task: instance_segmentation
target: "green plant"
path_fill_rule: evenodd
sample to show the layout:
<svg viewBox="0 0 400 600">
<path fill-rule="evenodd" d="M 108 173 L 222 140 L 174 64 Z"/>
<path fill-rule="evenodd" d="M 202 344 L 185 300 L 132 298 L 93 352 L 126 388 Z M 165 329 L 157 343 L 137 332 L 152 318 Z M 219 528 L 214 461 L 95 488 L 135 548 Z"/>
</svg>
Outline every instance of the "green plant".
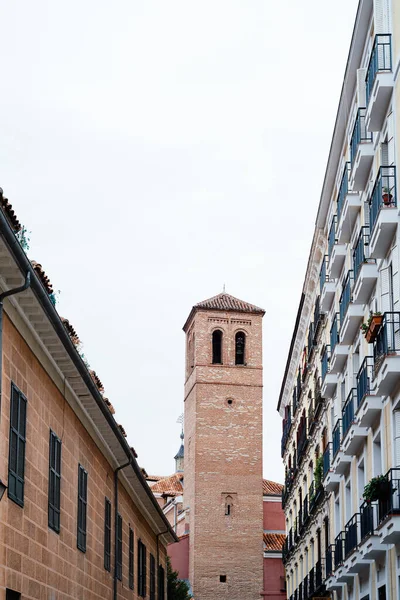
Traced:
<svg viewBox="0 0 400 600">
<path fill-rule="evenodd" d="M 373 317 L 379 316 L 383 313 L 379 312 L 371 312 L 369 317 L 366 323 L 363 323 L 360 328 L 364 336 L 368 332 L 370 325 L 372 321 Z"/>
<path fill-rule="evenodd" d="M 193 597 L 189 592 L 189 588 L 188 584 L 184 581 L 179 579 L 177 571 L 173 571 L 169 557 L 167 555 L 167 596 L 168 600 L 189 600 Z"/>
<path fill-rule="evenodd" d="M 49 294 L 49 298 L 54 307 L 56 305 L 59 299 L 60 293 L 61 293 L 60 290 L 55 291 L 57 292 L 51 292 L 53 293 Z"/>
<path fill-rule="evenodd" d="M 15 234 L 17 239 L 25 252 L 29 251 L 30 247 L 30 236 L 31 232 L 27 230 L 25 226 L 22 226 L 20 230 Z"/>
<path fill-rule="evenodd" d="M 314 472 L 314 476 L 315 486 L 316 490 L 322 483 L 323 475 L 323 457 L 322 455 L 317 458 L 315 467 Z"/>
<path fill-rule="evenodd" d="M 379 475 L 379 476 L 372 478 L 369 482 L 364 488 L 363 497 L 367 503 L 381 499 L 389 490 L 389 483 L 387 478 L 383 475 Z"/>
</svg>

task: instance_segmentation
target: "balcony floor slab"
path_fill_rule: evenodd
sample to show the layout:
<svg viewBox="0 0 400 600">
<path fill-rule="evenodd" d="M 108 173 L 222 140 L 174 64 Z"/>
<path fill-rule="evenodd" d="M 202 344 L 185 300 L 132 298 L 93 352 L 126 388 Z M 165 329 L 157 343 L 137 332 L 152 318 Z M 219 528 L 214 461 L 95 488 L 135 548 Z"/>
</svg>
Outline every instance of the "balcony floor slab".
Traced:
<svg viewBox="0 0 400 600">
<path fill-rule="evenodd" d="M 400 385 L 400 354 L 392 354 L 390 355 L 386 355 L 380 358 L 375 361 L 375 370 L 377 367 L 377 363 L 381 362 L 380 368 L 376 371 L 375 384 L 375 391 L 377 395 L 386 396 L 394 396 Z"/>
<path fill-rule="evenodd" d="M 349 353 L 349 347 L 347 344 L 337 343 L 335 346 L 331 355 L 330 364 L 330 373 L 335 373 L 337 374 L 341 372 L 347 360 Z"/>
<path fill-rule="evenodd" d="M 354 284 L 353 293 L 353 304 L 366 304 L 370 298 L 374 288 L 376 285 L 378 277 L 378 269 L 374 259 L 368 259 L 373 262 L 364 262 L 361 266 L 356 280 Z"/>
<path fill-rule="evenodd" d="M 367 141 L 359 143 L 354 161 L 352 167 L 350 177 L 350 186 L 352 190 L 360 192 L 364 190 L 368 177 L 374 154 L 374 150 L 372 141 Z"/>
<path fill-rule="evenodd" d="M 381 544 L 394 544 L 400 542 L 400 514 L 398 515 L 391 515 L 384 523 L 379 530 L 381 535 Z"/>
<path fill-rule="evenodd" d="M 335 296 L 336 290 L 336 283 L 333 281 L 326 281 L 323 286 L 321 292 L 320 303 L 321 311 L 324 313 L 329 311 L 332 305 Z"/>
<path fill-rule="evenodd" d="M 381 396 L 369 395 L 365 396 L 360 405 L 357 412 L 357 416 L 360 426 L 365 427 L 371 427 L 375 422 L 379 421 L 383 406 L 383 400 Z"/>
<path fill-rule="evenodd" d="M 378 214 L 371 233 L 370 238 L 369 250 L 371 258 L 384 258 L 389 250 L 390 245 L 398 224 L 399 216 L 397 207 L 389 207 L 382 206 Z"/>
<path fill-rule="evenodd" d="M 393 72 L 377 72 L 370 96 L 365 117 L 366 130 L 372 132 L 377 132 L 381 130 L 383 125 L 393 87 Z"/>
<path fill-rule="evenodd" d="M 349 456 L 353 456 L 357 454 L 360 449 L 365 442 L 368 435 L 368 429 L 365 427 L 361 427 L 356 424 L 352 424 L 342 442 L 343 446 L 343 450 L 345 454 Z"/>
<path fill-rule="evenodd" d="M 347 244 L 334 244 L 328 265 L 328 276 L 331 278 L 337 279 L 341 272 L 345 259 L 347 251 Z"/>
<path fill-rule="evenodd" d="M 336 373 L 332 373 L 328 372 L 325 376 L 322 382 L 321 391 L 321 397 L 325 399 L 329 399 L 333 397 L 334 393 L 335 393 L 338 382 L 338 377 Z"/>
<path fill-rule="evenodd" d="M 340 339 L 341 343 L 347 344 L 351 344 L 359 330 L 362 320 L 364 316 L 364 311 L 363 306 L 351 302 L 348 307 L 341 326 L 340 331 Z"/>
<path fill-rule="evenodd" d="M 338 224 L 338 229 L 337 238 L 339 244 L 350 242 L 355 223 L 359 212 L 361 208 L 361 195 L 358 193 L 349 192 L 346 196 Z"/>
</svg>

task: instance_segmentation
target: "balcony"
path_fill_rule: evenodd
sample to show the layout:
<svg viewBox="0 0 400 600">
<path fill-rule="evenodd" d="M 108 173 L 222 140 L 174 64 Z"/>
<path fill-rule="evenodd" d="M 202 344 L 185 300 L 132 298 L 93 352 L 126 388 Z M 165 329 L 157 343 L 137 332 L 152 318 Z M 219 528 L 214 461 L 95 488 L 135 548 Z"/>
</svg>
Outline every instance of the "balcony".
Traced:
<svg viewBox="0 0 400 600">
<path fill-rule="evenodd" d="M 314 317 L 313 338 L 313 342 L 314 348 L 317 344 L 319 335 L 323 323 L 326 316 L 321 312 L 321 307 L 320 296 L 318 296 L 315 302 L 314 311 Z M 326 278 L 326 271 L 325 276 Z"/>
<path fill-rule="evenodd" d="M 387 493 L 384 498 L 378 501 L 378 509 L 379 523 L 378 530 L 381 537 L 381 543 L 384 544 L 400 543 L 400 467 L 390 469 L 386 475 L 388 483 Z"/>
<path fill-rule="evenodd" d="M 345 167 L 340 186 L 337 201 L 337 239 L 339 244 L 350 242 L 353 229 L 359 212 L 361 208 L 361 195 L 357 192 L 349 191 L 349 184 L 350 162 L 347 162 Z"/>
<path fill-rule="evenodd" d="M 339 343 L 339 324 L 338 313 L 336 313 L 332 321 L 330 332 L 330 348 L 331 352 L 330 361 L 330 373 L 334 373 L 336 374 L 342 371 L 347 359 L 349 353 L 349 349 L 347 344 Z"/>
<path fill-rule="evenodd" d="M 359 304 L 363 305 L 367 303 L 376 285 L 378 275 L 378 271 L 375 259 L 370 258 L 369 245 L 369 227 L 362 227 L 355 247 L 353 251 L 353 271 L 354 275 L 353 298 L 353 304 Z"/>
<path fill-rule="evenodd" d="M 335 392 L 338 382 L 337 375 L 330 372 L 330 346 L 325 346 L 321 361 L 321 379 L 322 377 L 321 396 L 323 398 L 332 398 Z"/>
<path fill-rule="evenodd" d="M 335 296 L 335 284 L 334 280 L 330 280 L 327 275 L 328 256 L 325 255 L 321 266 L 320 275 L 320 308 L 323 313 L 328 312 L 330 309 Z"/>
<path fill-rule="evenodd" d="M 363 306 L 352 302 L 353 272 L 351 269 L 348 273 L 344 283 L 339 303 L 340 325 L 340 342 L 346 344 L 351 344 L 359 330 L 364 314 Z"/>
<path fill-rule="evenodd" d="M 363 191 L 366 185 L 373 158 L 374 152 L 372 138 L 372 134 L 366 128 L 365 118 L 366 108 L 363 107 L 358 109 L 355 123 L 350 144 L 351 169 L 350 180 L 350 186 L 353 191 Z"/>
<path fill-rule="evenodd" d="M 343 429 L 342 434 L 342 444 L 344 453 L 349 456 L 352 456 L 356 454 L 365 442 L 367 435 L 367 428 L 359 426 L 355 415 L 357 408 L 357 389 L 353 388 L 350 392 L 346 400 L 342 410 L 342 425 Z"/>
<path fill-rule="evenodd" d="M 333 473 L 337 475 L 341 475 L 345 473 L 350 468 L 352 457 L 345 455 L 341 446 L 342 436 L 342 419 L 338 419 L 332 433 L 332 457 L 331 468 Z"/>
<path fill-rule="evenodd" d="M 317 507 L 324 496 L 324 490 L 322 484 L 316 486 L 314 481 L 312 481 L 309 487 L 308 495 L 309 501 L 309 515 L 311 515 Z"/>
<path fill-rule="evenodd" d="M 367 568 L 372 561 L 365 558 L 362 554 L 359 547 L 362 538 L 361 535 L 361 517 L 360 513 L 356 513 L 348 522 L 345 527 L 345 559 L 344 568 L 347 572 L 347 574 L 352 575 L 360 573 Z"/>
<path fill-rule="evenodd" d="M 337 234 L 337 215 L 334 215 L 328 235 L 328 256 L 327 275 L 330 280 L 338 278 L 341 272 L 344 262 L 346 254 L 346 244 L 342 244 L 338 243 Z"/>
<path fill-rule="evenodd" d="M 287 441 L 289 437 L 292 422 L 291 421 L 291 414 L 290 405 L 288 410 L 287 417 L 283 422 L 283 431 L 281 441 L 281 456 L 283 457 L 286 447 Z"/>
<path fill-rule="evenodd" d="M 376 530 L 379 523 L 378 514 L 378 507 L 377 503 L 370 503 L 364 502 L 360 507 L 360 541 L 359 550 L 362 558 L 368 560 L 376 560 L 386 553 L 387 546 L 381 543 L 381 537 L 377 534 Z"/>
<path fill-rule="evenodd" d="M 396 182 L 396 170 L 394 166 L 382 166 L 379 170 L 369 202 L 370 234 L 370 257 L 375 258 L 384 258 L 388 251 L 398 223 L 397 195 Z"/>
<path fill-rule="evenodd" d="M 372 427 L 375 423 L 379 422 L 382 410 L 382 397 L 376 395 L 371 392 L 371 388 L 373 379 L 373 357 L 366 357 L 363 362 L 357 374 L 357 417 L 359 425 L 363 427 Z"/>
<path fill-rule="evenodd" d="M 334 565 L 335 571 L 343 564 L 345 555 L 344 545 L 345 539 L 345 531 L 341 531 L 335 539 L 334 546 Z"/>
<path fill-rule="evenodd" d="M 381 396 L 393 395 L 399 384 L 400 362 L 400 312 L 385 312 L 383 316 L 383 321 L 373 344 L 375 388 L 376 395 Z"/>
<path fill-rule="evenodd" d="M 337 489 L 340 483 L 340 476 L 333 472 L 331 468 L 332 458 L 333 456 L 332 443 L 328 443 L 328 444 L 323 454 L 323 484 L 325 489 L 328 493 Z"/>
<path fill-rule="evenodd" d="M 393 88 L 391 34 L 379 34 L 376 35 L 367 71 L 366 82 L 366 96 L 367 100 L 366 125 L 368 131 L 377 132 L 381 130 L 383 125 Z"/>
</svg>

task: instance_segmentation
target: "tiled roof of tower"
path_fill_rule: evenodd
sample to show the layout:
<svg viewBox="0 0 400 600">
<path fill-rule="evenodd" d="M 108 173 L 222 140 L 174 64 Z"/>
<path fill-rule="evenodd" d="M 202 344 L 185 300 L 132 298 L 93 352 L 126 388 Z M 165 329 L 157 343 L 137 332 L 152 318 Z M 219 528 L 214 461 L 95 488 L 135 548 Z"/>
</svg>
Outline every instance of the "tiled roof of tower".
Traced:
<svg viewBox="0 0 400 600">
<path fill-rule="evenodd" d="M 263 551 L 272 552 L 282 552 L 282 547 L 284 543 L 286 538 L 286 534 L 267 533 L 263 533 L 263 539 L 265 546 Z"/>
<path fill-rule="evenodd" d="M 159 480 L 153 485 L 151 485 L 151 490 L 155 493 L 163 494 L 168 495 L 179 495 L 183 493 L 183 488 L 181 480 L 183 476 L 182 473 L 179 473 Z"/>
<path fill-rule="evenodd" d="M 283 488 L 283 485 L 269 480 L 263 479 L 263 495 L 268 496 L 266 495 L 281 496 Z"/>
<path fill-rule="evenodd" d="M 239 299 L 224 292 L 198 303 L 194 305 L 186 322 L 183 328 L 185 330 L 186 326 L 195 312 L 204 309 L 208 310 L 229 311 L 259 314 L 264 315 L 266 310 Z"/>
</svg>

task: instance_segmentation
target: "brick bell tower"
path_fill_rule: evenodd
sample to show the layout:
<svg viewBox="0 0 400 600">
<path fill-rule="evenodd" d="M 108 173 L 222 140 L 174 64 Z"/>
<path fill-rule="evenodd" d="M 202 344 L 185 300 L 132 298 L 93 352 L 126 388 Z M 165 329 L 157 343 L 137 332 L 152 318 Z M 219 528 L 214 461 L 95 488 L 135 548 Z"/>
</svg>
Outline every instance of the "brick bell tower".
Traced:
<svg viewBox="0 0 400 600">
<path fill-rule="evenodd" d="M 262 320 L 265 310 L 223 293 L 194 305 L 183 328 L 186 335 L 185 415 L 185 452 L 184 502 L 189 528 L 189 578 L 196 600 L 258 600 L 263 587 L 263 540 L 262 441 Z"/>
</svg>

